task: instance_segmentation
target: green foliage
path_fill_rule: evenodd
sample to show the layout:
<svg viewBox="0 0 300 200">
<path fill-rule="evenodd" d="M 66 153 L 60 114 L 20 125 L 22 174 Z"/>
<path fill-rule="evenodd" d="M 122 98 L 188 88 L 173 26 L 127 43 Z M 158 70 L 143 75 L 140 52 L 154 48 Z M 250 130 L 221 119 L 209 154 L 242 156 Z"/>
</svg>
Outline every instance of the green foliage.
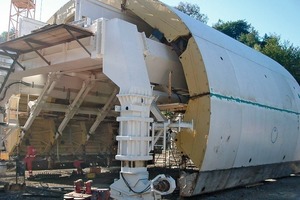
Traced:
<svg viewBox="0 0 300 200">
<path fill-rule="evenodd" d="M 5 31 L 1 33 L 0 38 L 0 43 L 6 42 L 8 38 L 8 33 L 9 32 Z M 10 36 L 14 36 L 15 34 L 15 29 L 13 28 L 9 31 L 10 35 Z M 14 39 L 15 37 L 11 38 L 9 39 Z"/>
<path fill-rule="evenodd" d="M 257 44 L 261 43 L 260 42 L 259 35 L 257 31 L 248 23 L 244 20 L 233 21 L 225 22 L 221 20 L 220 20 L 212 27 L 239 41 L 253 48 L 258 48 Z"/>
<path fill-rule="evenodd" d="M 250 33 L 251 25 L 249 24 L 244 20 L 233 21 L 225 22 L 221 20 L 220 20 L 212 27 L 214 28 L 237 40 L 239 39 L 239 38 L 242 34 L 246 35 Z"/>
<path fill-rule="evenodd" d="M 0 43 L 2 43 L 6 41 L 7 41 L 7 36 L 8 32 L 2 32 L 2 34 L 0 36 Z"/>
<path fill-rule="evenodd" d="M 255 48 L 257 50 L 261 49 L 259 47 L 260 41 L 258 32 L 253 29 L 252 31 L 246 34 L 242 33 L 239 37 L 238 40 L 243 43 L 250 47 Z"/>
<path fill-rule="evenodd" d="M 200 13 L 200 8 L 197 4 L 193 4 L 186 2 L 180 2 L 178 6 L 176 7 L 175 8 L 188 15 L 206 24 L 208 20 L 208 19 L 207 15 L 203 14 Z"/>
<path fill-rule="evenodd" d="M 300 48 L 298 47 L 293 46 L 289 41 L 281 42 L 280 36 L 274 34 L 272 35 L 265 35 L 261 43 L 261 52 L 275 60 L 282 65 L 294 76 L 298 83 L 300 83 Z"/>
<path fill-rule="evenodd" d="M 279 61 L 281 64 L 285 63 L 284 61 L 287 53 L 281 45 L 280 42 L 280 37 L 275 35 L 269 36 L 265 35 L 265 37 L 263 40 L 261 44 L 261 52 L 267 55 L 275 60 Z"/>
<path fill-rule="evenodd" d="M 270 35 L 265 34 L 264 38 L 260 38 L 258 31 L 256 31 L 252 25 L 244 20 L 231 21 L 225 22 L 220 20 L 212 27 L 235 39 L 243 43 L 248 46 L 253 48 L 270 57 L 279 63 L 283 66 L 294 76 L 296 80 L 300 83 L 300 48 L 292 45 L 289 41 L 281 42 L 280 36 L 274 34 Z M 176 8 L 197 19 L 206 23 L 208 19 L 206 15 L 200 14 L 200 8 L 196 5 L 181 2 Z"/>
</svg>

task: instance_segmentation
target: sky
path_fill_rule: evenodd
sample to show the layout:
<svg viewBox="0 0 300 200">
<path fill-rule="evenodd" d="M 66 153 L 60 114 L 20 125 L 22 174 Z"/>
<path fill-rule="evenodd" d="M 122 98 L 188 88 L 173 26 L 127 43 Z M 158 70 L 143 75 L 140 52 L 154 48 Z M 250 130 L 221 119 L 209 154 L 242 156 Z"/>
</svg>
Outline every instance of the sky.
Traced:
<svg viewBox="0 0 300 200">
<path fill-rule="evenodd" d="M 300 0 L 163 0 L 161 1 L 171 6 L 175 6 L 179 4 L 180 1 L 199 5 L 201 13 L 205 14 L 209 17 L 208 25 L 212 26 L 214 24 L 220 19 L 226 22 L 227 21 L 245 20 L 249 23 L 259 32 L 260 36 L 267 34 L 276 34 L 280 36 L 282 41 L 288 41 L 294 45 L 300 47 Z M 52 15 L 56 11 L 65 3 L 69 0 L 36 0 L 37 5 L 36 10 L 36 20 L 47 21 Z M 10 4 L 11 0 L 0 0 L 0 33 L 8 30 Z"/>
</svg>

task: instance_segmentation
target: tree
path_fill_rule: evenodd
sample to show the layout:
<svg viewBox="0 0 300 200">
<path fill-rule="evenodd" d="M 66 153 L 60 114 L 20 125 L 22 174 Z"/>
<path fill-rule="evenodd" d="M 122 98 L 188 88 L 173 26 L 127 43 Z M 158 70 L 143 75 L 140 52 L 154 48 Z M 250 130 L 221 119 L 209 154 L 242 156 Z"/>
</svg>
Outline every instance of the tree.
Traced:
<svg viewBox="0 0 300 200">
<path fill-rule="evenodd" d="M 200 8 L 197 4 L 193 4 L 186 2 L 180 2 L 178 6 L 176 7 L 175 8 L 184 13 L 202 22 L 206 24 L 208 20 L 208 19 L 207 15 L 203 14 L 200 13 Z"/>
<path fill-rule="evenodd" d="M 274 34 L 270 35 L 265 34 L 264 38 L 260 38 L 259 33 L 254 28 L 251 24 L 244 20 L 241 20 L 225 22 L 220 20 L 212 27 L 235 39 L 243 43 L 248 46 L 253 48 L 270 57 L 279 63 L 283 66 L 294 76 L 296 80 L 300 83 L 300 48 L 294 46 L 290 42 L 286 41 L 282 43 L 280 36 Z M 187 3 L 180 2 L 176 8 L 192 17 L 205 23 L 207 23 L 208 17 L 205 15 L 200 13 L 200 9 L 198 5 Z"/>
<path fill-rule="evenodd" d="M 287 51 L 286 53 L 280 43 L 280 37 L 276 35 L 267 36 L 266 33 L 261 44 L 261 52 L 268 56 L 277 61 L 281 64 L 284 65 L 285 61 L 284 61 Z"/>
<path fill-rule="evenodd" d="M 260 40 L 258 32 L 253 28 L 251 31 L 252 32 L 246 33 L 248 34 L 243 33 L 239 36 L 238 40 L 243 43 L 250 47 L 251 47 L 257 50 L 260 50 Z"/>
<path fill-rule="evenodd" d="M 239 40 L 240 36 L 242 35 L 246 35 L 252 32 L 253 32 L 254 35 L 256 32 L 252 26 L 244 20 L 233 21 L 225 22 L 221 20 L 220 20 L 215 24 L 213 25 L 213 29 L 214 28 L 237 40 Z"/>
<path fill-rule="evenodd" d="M 244 20 L 233 21 L 225 22 L 221 20 L 220 20 L 215 24 L 213 25 L 213 29 L 214 28 L 235 39 L 257 50 L 260 50 L 260 39 L 258 31 L 256 31 L 252 25 L 248 23 Z"/>
<path fill-rule="evenodd" d="M 2 34 L 0 36 L 0 43 L 2 43 L 6 41 L 7 41 L 7 36 L 8 32 L 4 31 L 6 32 L 2 32 Z"/>
</svg>

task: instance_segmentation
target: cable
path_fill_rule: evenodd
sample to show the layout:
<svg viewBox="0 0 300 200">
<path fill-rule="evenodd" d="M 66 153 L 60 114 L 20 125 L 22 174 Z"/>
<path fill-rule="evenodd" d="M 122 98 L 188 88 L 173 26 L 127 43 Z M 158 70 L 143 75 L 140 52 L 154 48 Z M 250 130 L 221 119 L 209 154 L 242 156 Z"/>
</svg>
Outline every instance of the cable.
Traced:
<svg viewBox="0 0 300 200">
<path fill-rule="evenodd" d="M 180 93 L 179 95 L 177 91 L 173 91 L 177 96 L 179 100 L 180 103 L 182 103 L 182 98 L 181 100 Z"/>
<path fill-rule="evenodd" d="M 140 192 L 138 192 L 132 189 L 127 181 L 124 177 L 123 173 L 122 172 L 120 173 L 122 178 L 124 181 L 126 185 L 129 189 L 129 190 L 133 192 L 133 193 L 140 194 L 144 193 L 149 190 L 151 186 L 150 185 L 150 184 L 143 190 Z"/>
<path fill-rule="evenodd" d="M 2 97 L 0 100 L 1 101 L 5 98 L 7 90 L 9 89 L 9 87 L 15 84 L 22 84 L 26 86 L 31 86 L 32 84 L 22 81 L 18 81 L 16 82 L 10 83 L 10 84 L 6 86 Z"/>
</svg>

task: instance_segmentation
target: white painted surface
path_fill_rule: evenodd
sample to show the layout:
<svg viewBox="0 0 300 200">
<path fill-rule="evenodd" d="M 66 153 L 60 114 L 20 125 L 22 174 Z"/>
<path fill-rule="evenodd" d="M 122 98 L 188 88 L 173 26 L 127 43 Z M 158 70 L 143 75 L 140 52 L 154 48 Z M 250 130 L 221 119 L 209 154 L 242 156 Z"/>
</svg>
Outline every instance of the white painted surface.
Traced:
<svg viewBox="0 0 300 200">
<path fill-rule="evenodd" d="M 189 28 L 197 43 L 203 58 L 208 78 L 211 95 L 211 108 L 210 129 L 206 152 L 203 164 L 201 170 L 206 171 L 236 167 L 241 167 L 277 163 L 296 160 L 299 160 L 299 146 L 300 142 L 299 131 L 299 111 L 300 101 L 299 97 L 300 91 L 299 86 L 292 76 L 281 66 L 276 62 L 269 58 L 221 33 L 174 10 L 181 17 L 183 21 Z"/>
<path fill-rule="evenodd" d="M 91 20 L 95 20 L 99 18 L 112 19 L 116 18 L 120 19 L 136 24 L 139 28 L 139 29 L 150 33 L 151 27 L 141 20 L 135 16 L 125 12 L 123 12 L 119 9 L 117 9 L 102 2 L 97 0 L 80 0 L 80 6 L 79 10 L 77 14 L 78 18 L 87 17 L 91 19 Z M 116 2 L 111 2 L 114 3 Z"/>
<path fill-rule="evenodd" d="M 152 94 L 148 75 L 146 65 L 144 60 L 143 49 L 142 36 L 137 30 L 136 26 L 127 22 L 118 19 L 114 19 L 106 22 L 105 26 L 104 47 L 103 72 L 105 74 L 112 80 L 120 87 L 120 94 L 125 93 L 148 94 Z"/>
<path fill-rule="evenodd" d="M 187 87 L 182 67 L 178 57 L 175 52 L 172 48 L 166 45 L 156 41 L 144 37 L 144 52 L 145 60 L 147 67 L 148 75 L 151 82 L 152 83 L 160 84 L 166 86 L 169 84 L 169 73 L 172 72 L 172 87 L 175 88 L 187 89 Z"/>
<path fill-rule="evenodd" d="M 33 30 L 36 30 L 42 28 L 42 27 L 47 25 L 48 24 L 37 20 L 36 20 L 24 17 L 22 18 L 20 18 L 19 31 L 20 29 L 18 37 L 20 37 L 26 35 L 31 34 Z"/>
</svg>

